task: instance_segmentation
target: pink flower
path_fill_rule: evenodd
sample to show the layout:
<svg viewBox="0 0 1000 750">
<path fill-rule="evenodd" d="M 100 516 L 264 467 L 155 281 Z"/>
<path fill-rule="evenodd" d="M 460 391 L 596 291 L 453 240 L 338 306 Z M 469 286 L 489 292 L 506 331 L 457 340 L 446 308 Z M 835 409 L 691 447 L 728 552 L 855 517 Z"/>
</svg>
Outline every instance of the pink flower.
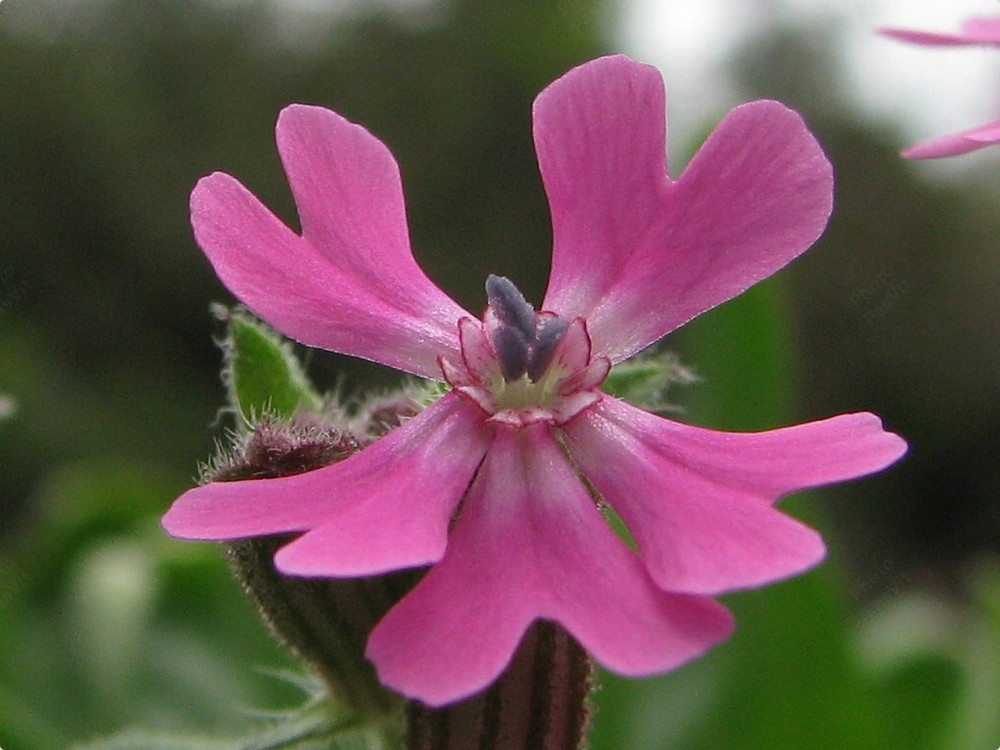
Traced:
<svg viewBox="0 0 1000 750">
<path fill-rule="evenodd" d="M 1000 17 L 986 18 L 971 18 L 964 22 L 959 33 L 935 33 L 889 28 L 880 30 L 883 35 L 903 41 L 930 46 L 956 46 L 983 45 L 1000 46 Z M 974 151 L 1000 142 L 1000 120 L 988 124 L 957 133 L 931 139 L 903 151 L 902 155 L 907 158 L 919 159 L 948 157 Z"/>
<path fill-rule="evenodd" d="M 324 577 L 367 576 L 432 564 L 423 580 L 386 615 L 369 637 L 367 652 L 385 685 L 435 706 L 455 701 L 483 689 L 503 670 L 530 622 L 542 618 L 559 622 L 604 666 L 623 675 L 647 675 L 676 668 L 726 638 L 733 628 L 729 613 L 709 597 L 790 577 L 816 564 L 825 554 L 819 534 L 771 507 L 787 493 L 878 471 L 902 456 L 906 445 L 869 414 L 853 414 L 757 434 L 724 433 L 665 420 L 602 393 L 600 386 L 611 366 L 788 264 L 821 235 L 831 210 L 832 168 L 798 116 L 778 103 L 760 100 L 729 112 L 678 180 L 665 172 L 665 95 L 657 70 L 616 55 L 579 66 L 548 87 L 534 104 L 534 139 L 552 214 L 554 245 L 550 286 L 537 314 L 508 280 L 494 275 L 487 282 L 488 309 L 479 321 L 427 280 L 410 253 L 398 167 L 386 147 L 364 129 L 325 109 L 294 104 L 281 112 L 276 140 L 301 218 L 301 236 L 288 228 L 232 177 L 216 173 L 199 182 L 191 198 L 195 236 L 221 278 L 239 299 L 282 332 L 306 344 L 370 359 L 422 377 L 444 379 L 452 389 L 418 416 L 339 464 L 287 478 L 207 484 L 179 497 L 162 522 L 173 536 L 214 541 L 304 531 L 275 555 L 276 566 L 287 574 Z M 624 544 L 605 521 L 594 493 L 615 509 L 630 529 L 637 551 Z"/>
</svg>

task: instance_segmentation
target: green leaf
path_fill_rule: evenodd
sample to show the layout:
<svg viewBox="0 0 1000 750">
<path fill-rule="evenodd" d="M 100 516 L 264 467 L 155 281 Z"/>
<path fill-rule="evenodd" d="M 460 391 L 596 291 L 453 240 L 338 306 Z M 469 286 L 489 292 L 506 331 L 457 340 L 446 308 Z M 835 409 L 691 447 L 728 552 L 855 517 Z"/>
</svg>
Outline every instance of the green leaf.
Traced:
<svg viewBox="0 0 1000 750">
<path fill-rule="evenodd" d="M 225 356 L 223 379 L 228 389 L 229 402 L 248 424 L 266 414 L 288 419 L 301 410 L 320 410 L 321 398 L 309 381 L 302 366 L 289 343 L 245 310 L 238 308 L 232 310 L 218 309 L 218 313 L 228 324 L 228 334 L 223 344 Z"/>
</svg>

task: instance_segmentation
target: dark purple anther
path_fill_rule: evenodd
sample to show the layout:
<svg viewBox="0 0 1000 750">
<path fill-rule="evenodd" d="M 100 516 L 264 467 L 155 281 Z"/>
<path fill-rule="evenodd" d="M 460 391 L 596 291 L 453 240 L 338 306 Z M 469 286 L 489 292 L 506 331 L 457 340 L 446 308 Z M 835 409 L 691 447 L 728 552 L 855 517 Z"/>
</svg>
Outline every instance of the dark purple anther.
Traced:
<svg viewBox="0 0 1000 750">
<path fill-rule="evenodd" d="M 500 368 L 505 380 L 510 381 L 518 379 L 526 372 L 529 362 L 529 345 L 520 330 L 513 326 L 502 325 L 493 332 L 492 341 L 499 360 Z"/>
<path fill-rule="evenodd" d="M 558 317 L 549 319 L 542 324 L 530 353 L 526 370 L 529 378 L 533 381 L 538 380 L 544 373 L 551 362 L 557 347 L 568 327 L 568 322 Z"/>
<path fill-rule="evenodd" d="M 502 374 L 507 381 L 513 381 L 527 374 L 531 381 L 536 381 L 542 377 L 552 360 L 557 346 L 568 327 L 568 322 L 556 317 L 548 317 L 539 325 L 535 311 L 512 282 L 505 277 L 490 275 L 485 283 L 489 305 L 500 324 L 492 333 L 492 342 L 498 358 Z"/>
<path fill-rule="evenodd" d="M 535 337 L 535 311 L 516 287 L 508 278 L 490 274 L 486 282 L 486 291 L 489 304 L 497 318 L 505 325 L 514 326 L 521 331 L 526 341 L 532 341 Z"/>
</svg>

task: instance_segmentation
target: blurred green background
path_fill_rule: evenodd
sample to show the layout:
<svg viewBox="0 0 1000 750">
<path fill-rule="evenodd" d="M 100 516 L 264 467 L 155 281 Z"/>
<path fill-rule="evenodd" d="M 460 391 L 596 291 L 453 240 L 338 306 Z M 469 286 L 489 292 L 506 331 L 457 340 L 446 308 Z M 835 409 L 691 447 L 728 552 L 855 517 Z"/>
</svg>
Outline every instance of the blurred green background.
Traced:
<svg viewBox="0 0 1000 750">
<path fill-rule="evenodd" d="M 222 734 L 236 731 L 254 710 L 291 706 L 298 693 L 272 672 L 294 666 L 269 639 L 227 573 L 217 548 L 167 539 L 157 518 L 190 482 L 220 433 L 219 327 L 207 312 L 211 301 L 231 301 L 189 236 L 186 197 L 197 178 L 217 169 L 232 173 L 293 225 L 294 211 L 273 146 L 272 127 L 279 108 L 294 101 L 326 105 L 365 125 L 390 146 L 402 168 L 414 250 L 430 276 L 471 310 L 484 306 L 483 279 L 492 272 L 510 275 L 532 301 L 541 300 L 548 269 L 550 227 L 530 138 L 530 104 L 536 93 L 571 66 L 618 48 L 619 6 L 610 0 L 466 0 L 338 4 L 335 12 L 296 14 L 273 2 L 6 0 L 0 7 L 0 393 L 16 401 L 16 412 L 0 422 L 0 745 L 7 750 L 49 750 L 135 725 Z M 676 673 L 641 682 L 607 678 L 598 698 L 594 748 L 993 748 L 1000 740 L 1000 346 L 999 174 L 996 153 L 973 156 L 985 167 L 944 183 L 896 155 L 906 138 L 859 116 L 850 91 L 836 86 L 834 41 L 825 28 L 787 25 L 777 18 L 726 61 L 740 98 L 776 97 L 803 113 L 833 160 L 838 177 L 836 214 L 823 240 L 785 273 L 695 322 L 667 342 L 702 379 L 675 395 L 687 420 L 724 429 L 762 429 L 848 411 L 873 410 L 912 444 L 908 459 L 885 475 L 793 500 L 785 506 L 821 528 L 832 550 L 826 566 L 793 582 L 726 598 L 740 622 L 736 636 L 707 658 Z M 319 383 L 357 391 L 390 381 L 392 373 L 340 357 L 312 352 L 309 369 Z M 671 133 L 673 175 L 723 113 L 720 109 L 696 132 Z"/>
</svg>

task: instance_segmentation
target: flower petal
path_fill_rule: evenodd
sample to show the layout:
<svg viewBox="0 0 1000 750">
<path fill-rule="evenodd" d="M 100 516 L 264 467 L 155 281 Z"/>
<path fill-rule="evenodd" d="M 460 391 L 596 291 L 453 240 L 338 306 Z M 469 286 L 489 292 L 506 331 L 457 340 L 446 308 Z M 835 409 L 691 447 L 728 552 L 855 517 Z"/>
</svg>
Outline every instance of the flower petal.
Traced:
<svg viewBox="0 0 1000 750">
<path fill-rule="evenodd" d="M 449 394 L 397 429 L 342 462 L 307 473 L 276 479 L 213 483 L 190 490 L 177 500 L 162 520 L 166 530 L 174 536 L 194 539 L 223 540 L 315 529 L 279 552 L 276 559 L 284 571 L 306 575 L 361 575 L 417 565 L 439 559 L 444 551 L 449 518 L 472 478 L 488 444 L 481 414 L 458 394 Z"/>
<path fill-rule="evenodd" d="M 587 328 L 586 321 L 580 318 L 576 318 L 569 323 L 553 355 L 552 367 L 557 367 L 567 373 L 574 373 L 586 367 L 591 360 L 592 344 Z"/>
<path fill-rule="evenodd" d="M 456 321 L 467 313 L 425 277 L 410 253 L 398 168 L 387 149 L 364 129 L 323 108 L 294 105 L 284 110 L 277 125 L 277 141 L 304 227 L 302 238 L 291 231 L 237 181 L 219 172 L 199 181 L 191 197 L 192 222 L 196 238 L 223 283 L 250 309 L 286 335 L 305 344 L 369 359 L 421 376 L 440 378 L 436 356 L 457 352 Z"/>
<path fill-rule="evenodd" d="M 933 46 L 1000 45 L 1000 18 L 996 17 L 969 18 L 961 25 L 961 31 L 957 33 L 950 33 L 928 32 L 895 28 L 885 28 L 878 30 L 882 35 L 905 42 Z"/>
<path fill-rule="evenodd" d="M 977 43 L 984 44 L 1000 45 L 1000 17 L 994 16 L 990 17 L 975 17 L 967 19 L 962 23 L 961 32 L 964 37 Z"/>
<path fill-rule="evenodd" d="M 923 159 L 949 157 L 958 155 L 981 149 L 994 144 L 1000 143 L 1000 121 L 997 121 L 959 133 L 937 137 L 918 144 L 903 151 L 902 156 L 912 159 Z"/>
<path fill-rule="evenodd" d="M 367 652 L 384 683 L 408 696 L 437 706 L 472 695 L 489 685 L 505 667 L 530 623 L 539 618 L 557 621 L 604 666 L 626 675 L 642 675 L 668 670 L 694 658 L 729 635 L 733 624 L 727 612 L 713 601 L 701 597 L 663 593 L 652 583 L 637 557 L 612 533 L 545 424 L 519 429 L 500 429 L 452 532 L 445 558 L 382 620 L 370 636 Z"/>
<path fill-rule="evenodd" d="M 894 28 L 889 27 L 877 30 L 880 35 L 900 41 L 928 46 L 965 46 L 980 43 L 965 37 L 962 33 L 932 32 Z"/>
<path fill-rule="evenodd" d="M 818 562 L 825 553 L 819 534 L 771 507 L 771 503 L 790 492 L 865 475 L 884 468 L 902 455 L 906 444 L 897 436 L 882 430 L 880 421 L 871 414 L 853 414 L 761 433 L 726 433 L 678 424 L 608 397 L 565 427 L 567 448 L 583 473 L 621 516 L 636 541 L 653 579 L 666 590 L 710 594 L 759 585 L 796 574 Z"/>
<path fill-rule="evenodd" d="M 408 435 L 409 451 L 380 451 L 344 477 L 345 485 L 336 485 L 337 506 L 320 524 L 276 553 L 276 568 L 288 574 L 321 577 L 366 576 L 432 563 L 444 556 L 450 519 L 466 492 L 487 449 L 489 437 L 479 410 L 457 394 L 449 394 L 432 418 L 420 426 L 419 433 Z M 363 452 L 369 451 L 413 423 L 409 422 Z"/>
<path fill-rule="evenodd" d="M 459 322 L 459 338 L 463 361 L 469 373 L 473 375 L 477 382 L 488 382 L 499 375 L 499 366 L 498 359 L 481 324 L 469 318 L 462 318 Z"/>
<path fill-rule="evenodd" d="M 552 213 L 554 244 L 551 279 L 543 306 L 567 318 L 586 317 L 595 351 L 619 362 L 712 306 L 730 299 L 787 264 L 815 241 L 825 227 L 832 205 L 832 169 L 798 115 L 775 102 L 758 101 L 733 110 L 716 129 L 677 182 L 669 180 L 665 171 L 665 110 L 663 84 L 657 70 L 620 56 L 603 58 L 574 69 L 542 92 L 536 101 L 534 133 L 539 162 Z"/>
</svg>

